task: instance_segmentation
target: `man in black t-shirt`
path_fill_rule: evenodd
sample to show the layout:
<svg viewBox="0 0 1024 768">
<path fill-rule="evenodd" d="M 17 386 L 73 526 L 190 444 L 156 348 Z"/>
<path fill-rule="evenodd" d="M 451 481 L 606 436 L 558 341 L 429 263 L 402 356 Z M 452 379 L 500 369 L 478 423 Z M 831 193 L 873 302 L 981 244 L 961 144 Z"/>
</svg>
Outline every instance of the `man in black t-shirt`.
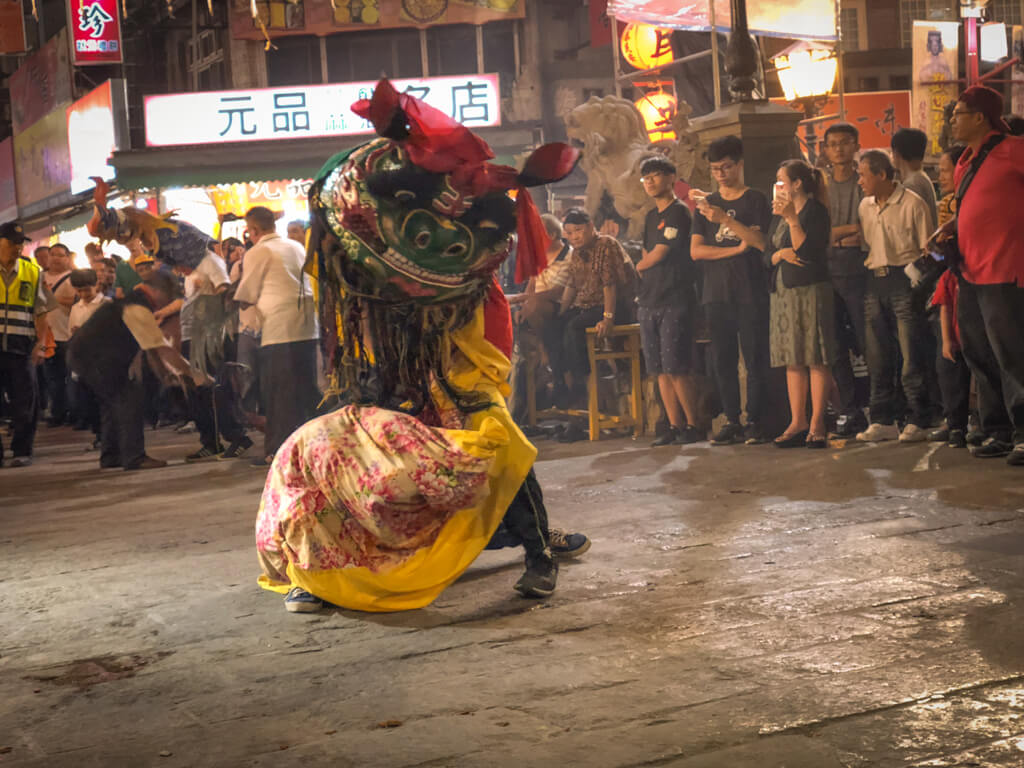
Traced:
<svg viewBox="0 0 1024 768">
<path fill-rule="evenodd" d="M 642 259 L 636 265 L 640 276 L 638 320 L 641 328 L 641 340 L 648 373 L 657 375 L 660 394 L 670 423 L 670 430 L 653 442 L 654 446 L 694 443 L 701 439 L 696 428 L 696 392 L 692 376 L 694 338 L 693 315 L 695 309 L 694 266 L 689 254 L 690 211 L 675 195 L 676 168 L 666 157 L 650 157 L 641 164 L 641 180 L 648 195 L 654 199 L 656 206 L 646 216 Z"/>
<path fill-rule="evenodd" d="M 703 274 L 701 297 L 710 330 L 714 373 L 727 423 L 712 439 L 713 446 L 739 443 L 756 444 L 766 441 L 761 426 L 765 415 L 769 370 L 768 291 L 761 258 L 772 210 L 766 196 L 743 183 L 743 144 L 737 136 L 728 136 L 711 142 L 708 151 L 710 170 L 720 189 L 714 195 L 691 189 L 691 198 L 699 201 L 691 241 L 692 258 L 701 261 Z M 747 373 L 747 423 L 745 429 L 740 422 L 741 405 L 738 372 L 740 348 Z"/>
</svg>

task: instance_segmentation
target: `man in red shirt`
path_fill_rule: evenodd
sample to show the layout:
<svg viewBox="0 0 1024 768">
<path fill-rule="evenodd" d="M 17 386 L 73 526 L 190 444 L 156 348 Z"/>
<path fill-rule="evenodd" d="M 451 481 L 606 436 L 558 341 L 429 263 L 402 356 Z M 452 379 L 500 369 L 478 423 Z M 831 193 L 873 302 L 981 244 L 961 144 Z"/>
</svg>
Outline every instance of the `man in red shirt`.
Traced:
<svg viewBox="0 0 1024 768">
<path fill-rule="evenodd" d="M 989 149 L 958 207 L 957 234 L 962 260 L 958 316 L 964 356 L 978 384 L 980 423 L 989 438 L 973 452 L 979 458 L 1006 456 L 1009 464 L 1024 466 L 1024 282 L 1024 218 L 1020 214 L 1020 202 L 1024 197 L 1024 139 L 1006 135 L 1009 129 L 1002 117 L 1003 101 L 1001 94 L 984 86 L 972 86 L 961 95 L 951 117 L 953 139 L 968 145 L 958 161 L 955 174 L 956 189 L 984 147 Z"/>
</svg>

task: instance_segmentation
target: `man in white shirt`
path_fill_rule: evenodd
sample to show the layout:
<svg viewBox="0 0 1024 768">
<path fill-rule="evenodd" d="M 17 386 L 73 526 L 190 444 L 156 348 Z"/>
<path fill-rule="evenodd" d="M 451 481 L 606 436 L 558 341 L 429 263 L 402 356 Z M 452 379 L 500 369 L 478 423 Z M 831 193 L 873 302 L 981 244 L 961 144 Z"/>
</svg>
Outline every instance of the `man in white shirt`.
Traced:
<svg viewBox="0 0 1024 768">
<path fill-rule="evenodd" d="M 900 442 L 919 442 L 927 439 L 925 369 L 928 364 L 922 339 L 926 331 L 923 315 L 915 305 L 910 281 L 903 269 L 922 254 L 932 230 L 927 203 L 895 180 L 895 169 L 885 152 L 870 150 L 862 155 L 859 164 L 860 183 L 865 195 L 858 208 L 864 243 L 868 249 L 866 264 L 870 272 L 865 303 L 866 327 L 866 356 L 871 385 L 869 428 L 856 436 L 859 441 L 870 442 L 899 438 Z M 903 359 L 902 384 L 908 410 L 906 426 L 901 434 L 898 430 L 894 363 L 898 347 Z"/>
<path fill-rule="evenodd" d="M 310 280 L 303 270 L 306 255 L 299 244 L 276 234 L 274 213 L 262 205 L 249 210 L 245 217 L 249 235 L 256 244 L 244 256 L 244 270 L 234 296 L 243 308 L 254 305 L 259 312 L 261 324 L 261 342 L 259 359 L 261 396 L 266 423 L 263 464 L 267 466 L 280 446 L 294 430 L 314 415 L 319 398 L 317 383 L 317 342 L 319 332 Z"/>
<path fill-rule="evenodd" d="M 47 269 L 43 274 L 44 282 L 56 300 L 57 308 L 49 313 L 47 320 L 55 342 L 55 351 L 53 356 L 45 360 L 44 364 L 50 407 L 49 427 L 59 426 L 70 420 L 68 389 L 69 378 L 66 360 L 67 344 L 71 337 L 69 321 L 71 308 L 77 299 L 77 294 L 70 281 L 72 262 L 69 250 L 62 242 L 51 245 Z"/>
</svg>

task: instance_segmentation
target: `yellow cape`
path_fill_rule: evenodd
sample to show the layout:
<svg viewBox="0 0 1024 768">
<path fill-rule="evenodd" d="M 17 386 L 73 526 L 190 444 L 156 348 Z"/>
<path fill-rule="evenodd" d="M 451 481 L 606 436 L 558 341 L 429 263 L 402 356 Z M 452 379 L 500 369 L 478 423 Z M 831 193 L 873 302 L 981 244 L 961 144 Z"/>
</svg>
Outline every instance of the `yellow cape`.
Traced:
<svg viewBox="0 0 1024 768">
<path fill-rule="evenodd" d="M 306 571 L 289 563 L 287 570 L 291 584 L 272 583 L 264 574 L 258 581 L 263 588 L 283 594 L 295 585 L 335 605 L 354 610 L 384 612 L 418 609 L 431 603 L 468 568 L 488 543 L 535 460 L 537 450 L 523 435 L 510 416 L 504 398 L 508 393 L 509 359 L 485 339 L 483 310 L 481 306 L 471 322 L 452 336 L 456 348 L 450 380 L 459 389 L 485 393 L 494 404 L 490 409 L 469 415 L 464 430 L 450 430 L 447 435 L 470 453 L 493 452 L 495 458 L 489 476 L 489 493 L 478 506 L 459 511 L 447 522 L 434 543 L 392 570 L 374 573 L 362 566 L 324 571 Z M 443 395 L 435 390 L 435 397 L 443 402 Z"/>
</svg>

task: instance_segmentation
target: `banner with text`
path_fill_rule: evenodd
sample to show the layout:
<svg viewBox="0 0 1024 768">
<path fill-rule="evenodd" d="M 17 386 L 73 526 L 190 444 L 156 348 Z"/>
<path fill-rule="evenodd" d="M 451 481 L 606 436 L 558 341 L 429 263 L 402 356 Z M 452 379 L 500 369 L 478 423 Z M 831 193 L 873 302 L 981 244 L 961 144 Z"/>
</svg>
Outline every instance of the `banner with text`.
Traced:
<svg viewBox="0 0 1024 768">
<path fill-rule="evenodd" d="M 11 55 L 24 53 L 27 49 L 25 35 L 24 14 L 21 0 L 0 0 L 0 55 Z"/>
<path fill-rule="evenodd" d="M 18 134 L 50 113 L 60 103 L 69 102 L 72 98 L 71 73 L 68 51 L 67 32 L 65 27 L 39 49 L 26 58 L 22 64 L 9 78 L 9 85 L 11 101 L 13 133 Z"/>
<path fill-rule="evenodd" d="M 801 39 L 836 40 L 836 13 L 834 0 L 760 0 L 748 5 L 748 21 L 751 34 Z M 623 21 L 639 22 L 667 28 L 701 31 L 708 31 L 711 27 L 709 0 L 683 4 L 678 0 L 608 0 L 608 15 Z M 714 0 L 715 27 L 721 31 L 728 31 L 731 27 L 730 0 Z"/>
<path fill-rule="evenodd" d="M 18 206 L 17 202 L 13 150 L 13 138 L 7 138 L 0 142 L 0 223 L 11 221 L 18 217 Z"/>
<path fill-rule="evenodd" d="M 330 2 L 307 0 L 255 0 L 256 10 L 271 36 L 295 34 L 329 35 L 339 32 L 449 24 L 479 24 L 525 16 L 525 0 L 334 0 Z M 243 39 L 263 39 L 263 32 L 253 18 L 251 0 L 230 0 L 230 29 L 233 37 Z"/>
<path fill-rule="evenodd" d="M 855 126 L 859 134 L 859 143 L 862 149 L 880 149 L 889 150 L 892 136 L 898 129 L 911 127 L 911 91 L 879 91 L 877 92 L 847 93 L 844 97 L 847 122 Z M 836 117 L 814 123 L 815 134 L 821 144 L 824 140 L 824 133 L 830 125 L 838 122 L 839 102 L 838 96 L 832 95 L 820 110 L 823 115 L 836 115 Z M 785 98 L 771 98 L 772 103 L 787 104 Z M 816 155 L 821 156 L 824 148 L 818 145 Z M 799 135 L 801 143 L 805 143 L 805 136 Z"/>
<path fill-rule="evenodd" d="M 1016 57 L 1017 61 L 1012 67 L 1011 104 L 1011 113 L 1015 115 L 1024 115 L 1024 26 L 1016 25 L 1012 29 L 1012 43 L 1011 56 Z"/>
<path fill-rule="evenodd" d="M 941 136 L 947 124 L 945 109 L 948 104 L 957 100 L 959 90 L 957 82 L 960 23 L 956 22 L 913 21 L 912 50 L 913 89 L 912 94 L 912 126 L 928 134 L 928 155 L 935 156 L 942 154 Z"/>
<path fill-rule="evenodd" d="M 202 92 L 145 96 L 146 146 L 168 146 L 342 136 L 374 133 L 372 125 L 349 110 L 353 102 L 372 96 L 375 81 L 263 89 Z M 392 81 L 396 89 L 413 95 L 465 125 L 475 128 L 501 125 L 499 76 L 490 74 L 416 79 L 401 79 Z"/>
<path fill-rule="evenodd" d="M 122 42 L 119 10 L 117 0 L 69 0 L 69 27 L 71 31 L 73 64 L 78 66 L 122 63 Z"/>
<path fill-rule="evenodd" d="M 69 104 L 63 104 L 14 137 L 14 149 L 18 204 L 23 209 L 69 190 L 71 172 L 68 147 L 67 116 L 66 111 Z"/>
</svg>

